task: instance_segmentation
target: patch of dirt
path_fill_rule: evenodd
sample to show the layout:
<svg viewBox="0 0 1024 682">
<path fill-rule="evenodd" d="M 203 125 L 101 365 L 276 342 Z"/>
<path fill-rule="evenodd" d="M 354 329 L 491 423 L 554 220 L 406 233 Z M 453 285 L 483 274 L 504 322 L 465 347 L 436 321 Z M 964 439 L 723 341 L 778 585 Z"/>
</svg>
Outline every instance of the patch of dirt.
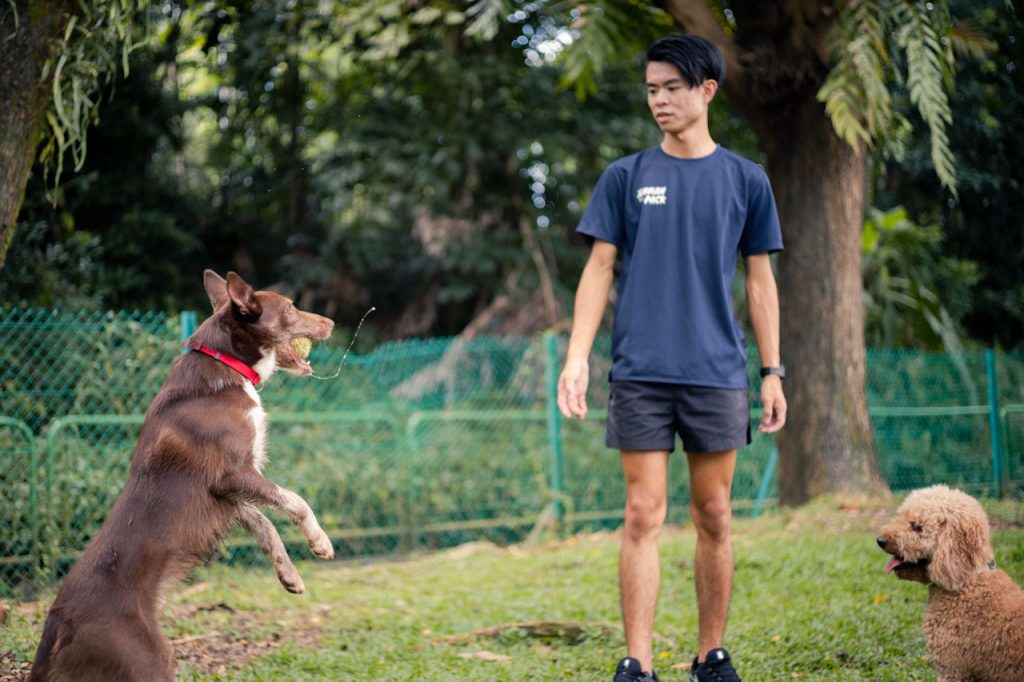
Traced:
<svg viewBox="0 0 1024 682">
<path fill-rule="evenodd" d="M 217 603 L 188 608 L 174 609 L 178 613 L 168 613 L 169 620 L 177 620 L 194 616 L 199 613 L 222 612 L 229 621 L 230 634 L 211 629 L 199 634 L 180 637 L 170 641 L 178 670 L 184 665 L 202 675 L 222 675 L 243 669 L 248 661 L 274 650 L 287 641 L 301 647 L 314 647 L 319 643 L 319 617 L 312 617 L 300 624 L 272 612 L 258 613 L 239 611 L 223 603 Z M 18 659 L 10 652 L 0 652 L 0 682 L 22 682 L 28 678 L 32 662 Z M 261 638 L 252 636 L 256 632 L 265 632 L 270 628 L 269 636 Z"/>
<path fill-rule="evenodd" d="M 187 637 L 172 641 L 174 655 L 179 667 L 185 662 L 191 669 L 203 675 L 224 675 L 231 671 L 237 671 L 243 669 L 249 660 L 265 654 L 280 646 L 285 641 L 280 632 L 274 632 L 267 639 L 257 640 L 246 638 L 243 633 L 229 636 L 218 632 L 212 632 L 202 635 Z M 296 631 L 289 628 L 287 640 L 303 647 L 312 647 L 318 643 L 319 631 Z"/>
<path fill-rule="evenodd" d="M 168 610 L 169 621 L 178 621 L 205 616 L 206 623 L 199 634 L 181 636 L 170 641 L 179 670 L 185 665 L 203 675 L 224 675 L 228 672 L 243 669 L 248 661 L 276 649 L 287 641 L 302 647 L 313 647 L 319 643 L 321 614 L 307 617 L 300 623 L 282 612 L 251 612 L 238 610 L 223 602 L 192 606 L 179 605 Z M 257 637 L 256 633 L 266 633 L 269 629 L 269 635 Z M 321 612 L 329 607 L 322 605 L 316 611 Z"/>
<path fill-rule="evenodd" d="M 15 658 L 11 652 L 0 652 L 0 682 L 19 682 L 28 678 L 31 665 L 30 661 L 22 661 Z"/>
</svg>

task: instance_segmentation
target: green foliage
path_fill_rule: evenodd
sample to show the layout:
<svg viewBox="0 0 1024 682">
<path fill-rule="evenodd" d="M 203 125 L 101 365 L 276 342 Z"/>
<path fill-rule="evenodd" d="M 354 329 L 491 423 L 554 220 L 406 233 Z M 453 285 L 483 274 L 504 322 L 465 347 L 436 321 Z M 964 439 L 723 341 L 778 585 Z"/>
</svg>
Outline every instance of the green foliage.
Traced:
<svg viewBox="0 0 1024 682">
<path fill-rule="evenodd" d="M 103 83 L 110 81 L 119 67 L 127 74 L 129 67 L 129 55 L 142 41 L 134 19 L 140 4 L 135 0 L 94 0 L 78 4 L 74 13 L 69 14 L 66 28 L 51 61 L 47 63 L 43 78 L 52 81 L 53 96 L 51 109 L 47 114 L 50 135 L 40 154 L 40 159 L 55 167 L 54 188 L 59 184 L 66 152 L 71 153 L 76 171 L 82 169 L 87 149 L 87 129 L 98 117 L 99 97 Z"/>
<path fill-rule="evenodd" d="M 130 73 L 114 74 L 98 95 L 103 101 L 103 125 L 89 127 L 86 145 L 95 152 L 86 156 L 79 171 L 66 175 L 57 189 L 47 193 L 44 164 L 38 162 L 30 179 L 7 261 L 0 275 L 0 298 L 8 302 L 69 309 L 142 308 L 170 309 L 207 307 L 201 286 L 202 265 L 221 266 L 209 258 L 202 221 L 206 200 L 175 173 L 182 161 L 180 120 L 184 108 L 174 92 L 167 92 L 161 62 L 168 57 L 166 50 L 144 45 L 132 52 Z"/>
<path fill-rule="evenodd" d="M 1024 343 L 1024 246 L 1018 220 L 1024 209 L 1024 164 L 1024 140 L 1015 124 L 1024 114 L 1024 41 L 1020 41 L 1024 20 L 1006 4 L 961 0 L 951 4 L 954 15 L 973 19 L 955 23 L 953 44 L 959 55 L 960 35 L 970 35 L 972 41 L 987 41 L 983 58 L 957 60 L 957 97 L 950 100 L 955 124 L 948 131 L 958 173 L 958 197 L 938 202 L 941 192 L 932 169 L 929 132 L 915 121 L 913 134 L 905 141 L 905 153 L 900 159 L 878 159 L 873 204 L 881 206 L 905 205 L 913 221 L 922 224 L 941 223 L 945 234 L 943 249 L 948 256 L 977 262 L 980 278 L 970 291 L 970 307 L 961 320 L 967 334 L 983 344 L 1014 348 Z M 897 106 L 901 108 L 910 104 L 902 101 Z"/>
<path fill-rule="evenodd" d="M 574 3 L 570 15 L 575 38 L 572 47 L 565 56 L 561 86 L 574 88 L 580 101 L 599 92 L 596 77 L 610 64 L 620 62 L 644 50 L 654 40 L 672 31 L 674 23 L 669 15 L 652 4 L 635 0 L 601 0 L 593 3 Z"/>
<path fill-rule="evenodd" d="M 881 0 L 844 4 L 830 40 L 836 62 L 818 93 L 818 99 L 824 102 L 837 133 L 852 146 L 862 143 L 877 145 L 890 156 L 901 160 L 910 124 L 908 118 L 895 105 L 889 89 L 905 89 L 909 94 L 909 100 L 927 127 L 932 165 L 942 184 L 953 196 L 957 194 L 957 165 L 948 139 L 953 120 L 948 91 L 953 88 L 954 51 L 972 59 L 981 59 L 995 48 L 995 43 L 986 37 L 977 21 L 954 22 L 949 2 L 921 3 L 911 0 Z"/>
<path fill-rule="evenodd" d="M 32 176 L 11 254 L 0 276 L 0 298 L 42 306 L 198 308 L 206 305 L 196 279 L 203 266 L 238 269 L 258 283 L 276 283 L 307 306 L 353 326 L 371 304 L 379 307 L 360 344 L 397 336 L 455 334 L 503 294 L 523 310 L 543 280 L 537 264 L 545 266 L 562 313 L 568 310 L 586 249 L 571 233 L 597 176 L 610 160 L 657 142 L 658 132 L 644 106 L 637 56 L 648 41 L 673 29 L 663 10 L 638 0 L 590 3 L 442 2 L 280 2 L 267 3 L 164 3 L 135 14 L 136 25 L 116 54 L 147 31 L 152 39 L 130 49 L 130 76 L 119 67 L 97 97 L 104 100 L 102 125 L 88 131 L 89 157 L 56 191 L 57 207 L 46 198 L 41 165 Z M 953 2 L 953 22 L 941 6 L 919 17 L 949 49 L 908 33 L 901 38 L 923 65 L 912 69 L 897 39 L 896 2 L 844 4 L 847 47 L 836 56 L 834 106 L 846 107 L 847 137 L 877 136 L 878 168 L 886 170 L 875 205 L 906 205 L 917 223 L 946 223 L 952 255 L 978 262 L 984 274 L 964 319 L 971 333 L 1012 347 L 1024 338 L 1024 289 L 1014 216 L 1019 213 L 1019 136 L 1008 122 L 1019 118 L 1020 41 L 1010 42 L 1016 26 L 1007 12 L 978 3 Z M 934 100 L 929 81 L 956 53 L 959 97 L 951 102 L 958 125 L 946 128 L 957 166 L 960 200 L 940 207 L 935 184 L 921 174 L 935 166 L 930 128 L 910 96 Z M 723 91 L 713 101 L 712 133 L 724 146 L 763 161 L 752 129 L 732 108 Z M 578 72 L 579 87 L 592 94 L 583 105 L 564 86 L 567 71 Z M 928 114 L 943 121 L 941 107 Z"/>
<path fill-rule="evenodd" d="M 949 82 L 949 73 L 952 63 L 952 50 L 943 46 L 939 39 L 939 32 L 933 26 L 933 20 L 918 2 L 906 2 L 897 15 L 899 23 L 896 39 L 897 45 L 904 50 L 907 60 L 907 85 L 912 103 L 916 106 L 927 125 L 931 136 L 932 159 L 937 173 L 944 186 L 955 196 L 955 166 L 953 156 L 949 148 L 946 128 L 952 124 L 952 117 L 945 89 Z M 931 14 L 943 22 L 939 26 L 948 25 L 949 15 L 937 10 Z"/>
<path fill-rule="evenodd" d="M 883 20 L 879 2 L 868 0 L 863 2 L 845 3 L 841 11 L 839 27 L 831 36 L 831 50 L 838 56 L 836 64 L 818 93 L 818 99 L 823 102 L 837 132 L 850 146 L 871 142 L 888 130 L 892 120 L 891 100 L 886 81 L 886 68 L 891 66 L 884 41 Z"/>
<path fill-rule="evenodd" d="M 513 3 L 503 0 L 476 0 L 466 11 L 466 15 L 473 18 L 464 31 L 467 36 L 479 38 L 484 41 L 492 40 L 499 32 L 504 16 L 508 15 L 512 9 Z"/>
<path fill-rule="evenodd" d="M 239 265 L 256 282 L 282 281 L 305 305 L 323 307 L 341 322 L 358 320 L 369 304 L 379 307 L 375 328 L 388 327 L 405 318 L 417 322 L 397 329 L 398 334 L 451 334 L 460 331 L 480 308 L 503 292 L 522 300 L 539 286 L 538 262 L 550 269 L 555 297 L 569 300 L 582 253 L 564 236 L 578 221 L 581 199 L 610 158 L 643 145 L 651 131 L 636 114 L 643 101 L 621 70 L 610 72 L 607 92 L 580 115 L 575 99 L 558 89 L 558 73 L 541 54 L 558 42 L 554 27 L 532 16 L 513 21 L 490 5 L 475 5 L 465 12 L 441 1 L 422 4 L 280 2 L 243 8 L 218 2 L 170 9 L 154 33 L 171 56 L 159 71 L 183 102 L 184 112 L 169 120 L 185 140 L 182 153 L 172 159 L 179 170 L 175 184 L 208 203 L 196 226 L 208 262 Z"/>
<path fill-rule="evenodd" d="M 971 308 L 971 289 L 980 279 L 977 263 L 945 256 L 943 248 L 944 236 L 940 225 L 915 225 L 901 206 L 886 212 L 871 208 L 862 233 L 862 266 L 866 320 L 866 341 L 867 345 L 888 348 L 907 347 L 961 352 L 963 334 L 961 321 Z"/>
</svg>

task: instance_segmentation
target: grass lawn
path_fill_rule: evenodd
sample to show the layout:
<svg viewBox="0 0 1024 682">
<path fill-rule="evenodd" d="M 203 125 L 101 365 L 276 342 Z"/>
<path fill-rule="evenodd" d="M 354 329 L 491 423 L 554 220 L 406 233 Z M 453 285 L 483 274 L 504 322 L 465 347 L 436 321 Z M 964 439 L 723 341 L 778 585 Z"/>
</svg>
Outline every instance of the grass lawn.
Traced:
<svg viewBox="0 0 1024 682">
<path fill-rule="evenodd" d="M 531 547 L 500 548 L 476 543 L 434 554 L 393 561 L 299 564 L 308 592 L 298 597 L 285 593 L 270 571 L 207 567 L 174 589 L 164 614 L 165 630 L 179 657 L 179 679 L 188 680 L 570 680 L 610 680 L 613 664 L 623 653 L 617 586 L 618 535 L 600 532 Z M 787 680 L 849 680 L 905 682 L 936 679 L 927 662 L 920 628 L 927 588 L 884 574 L 885 556 L 874 544 L 875 533 L 891 508 L 820 501 L 797 511 L 775 511 L 757 520 L 735 520 L 736 580 L 726 644 L 747 682 Z M 663 682 L 683 680 L 697 644 L 692 565 L 695 536 L 689 526 L 669 529 L 662 538 L 662 585 L 656 627 L 656 667 Z M 12 606 L 0 634 L 0 679 L 19 679 L 38 639 L 48 600 Z M 1019 583 L 1024 583 L 1024 505 L 1019 502 L 986 504 L 992 518 L 997 562 Z M 539 621 L 558 621 L 562 627 L 542 626 Z"/>
</svg>

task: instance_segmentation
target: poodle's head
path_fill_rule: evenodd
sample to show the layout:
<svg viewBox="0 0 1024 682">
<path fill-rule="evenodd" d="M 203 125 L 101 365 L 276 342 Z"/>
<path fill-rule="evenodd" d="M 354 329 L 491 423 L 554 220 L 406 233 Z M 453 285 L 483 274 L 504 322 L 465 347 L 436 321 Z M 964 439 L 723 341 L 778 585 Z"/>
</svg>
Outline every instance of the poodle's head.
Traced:
<svg viewBox="0 0 1024 682">
<path fill-rule="evenodd" d="M 980 504 L 966 493 L 942 485 L 912 491 L 898 509 L 894 518 L 884 526 L 877 540 L 878 545 L 892 556 L 886 567 L 886 572 L 895 572 L 899 578 L 933 584 L 943 589 L 954 592 L 959 591 L 970 577 L 987 568 L 994 556 L 990 543 L 988 519 Z"/>
</svg>

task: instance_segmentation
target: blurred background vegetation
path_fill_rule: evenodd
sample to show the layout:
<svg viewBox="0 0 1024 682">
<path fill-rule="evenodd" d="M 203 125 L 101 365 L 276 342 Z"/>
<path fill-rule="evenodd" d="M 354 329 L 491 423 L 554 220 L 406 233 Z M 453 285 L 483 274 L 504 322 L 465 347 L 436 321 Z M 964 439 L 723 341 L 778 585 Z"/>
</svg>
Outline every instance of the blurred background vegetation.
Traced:
<svg viewBox="0 0 1024 682">
<path fill-rule="evenodd" d="M 625 54 L 595 75 L 597 86 L 584 103 L 563 82 L 566 69 L 560 58 L 573 40 L 572 16 L 528 3 L 505 17 L 489 17 L 502 3 L 302 1 L 236 2 L 213 1 L 155 3 L 134 17 L 139 44 L 103 88 L 97 121 L 88 130 L 85 163 L 75 172 L 65 163 L 59 186 L 36 164 L 0 281 L 0 300 L 6 305 L 92 309 L 207 310 L 199 279 L 203 267 L 238 270 L 261 286 L 275 285 L 351 329 L 372 304 L 379 310 L 359 341 L 363 349 L 388 339 L 473 333 L 526 334 L 565 323 L 587 248 L 572 232 L 599 173 L 609 161 L 657 142 L 660 136 L 646 109 L 637 54 Z M 927 126 L 916 125 L 874 150 L 863 244 L 868 345 L 950 350 L 982 345 L 1024 349 L 1024 147 L 1014 123 L 1024 114 L 1022 20 L 1011 3 L 954 0 L 949 10 L 996 46 L 958 63 L 949 140 L 956 164 L 958 195 L 943 189 L 932 166 Z M 722 145 L 760 161 L 756 138 L 722 93 L 713 104 L 712 134 Z M 896 89 L 894 107 L 911 96 Z"/>
</svg>

